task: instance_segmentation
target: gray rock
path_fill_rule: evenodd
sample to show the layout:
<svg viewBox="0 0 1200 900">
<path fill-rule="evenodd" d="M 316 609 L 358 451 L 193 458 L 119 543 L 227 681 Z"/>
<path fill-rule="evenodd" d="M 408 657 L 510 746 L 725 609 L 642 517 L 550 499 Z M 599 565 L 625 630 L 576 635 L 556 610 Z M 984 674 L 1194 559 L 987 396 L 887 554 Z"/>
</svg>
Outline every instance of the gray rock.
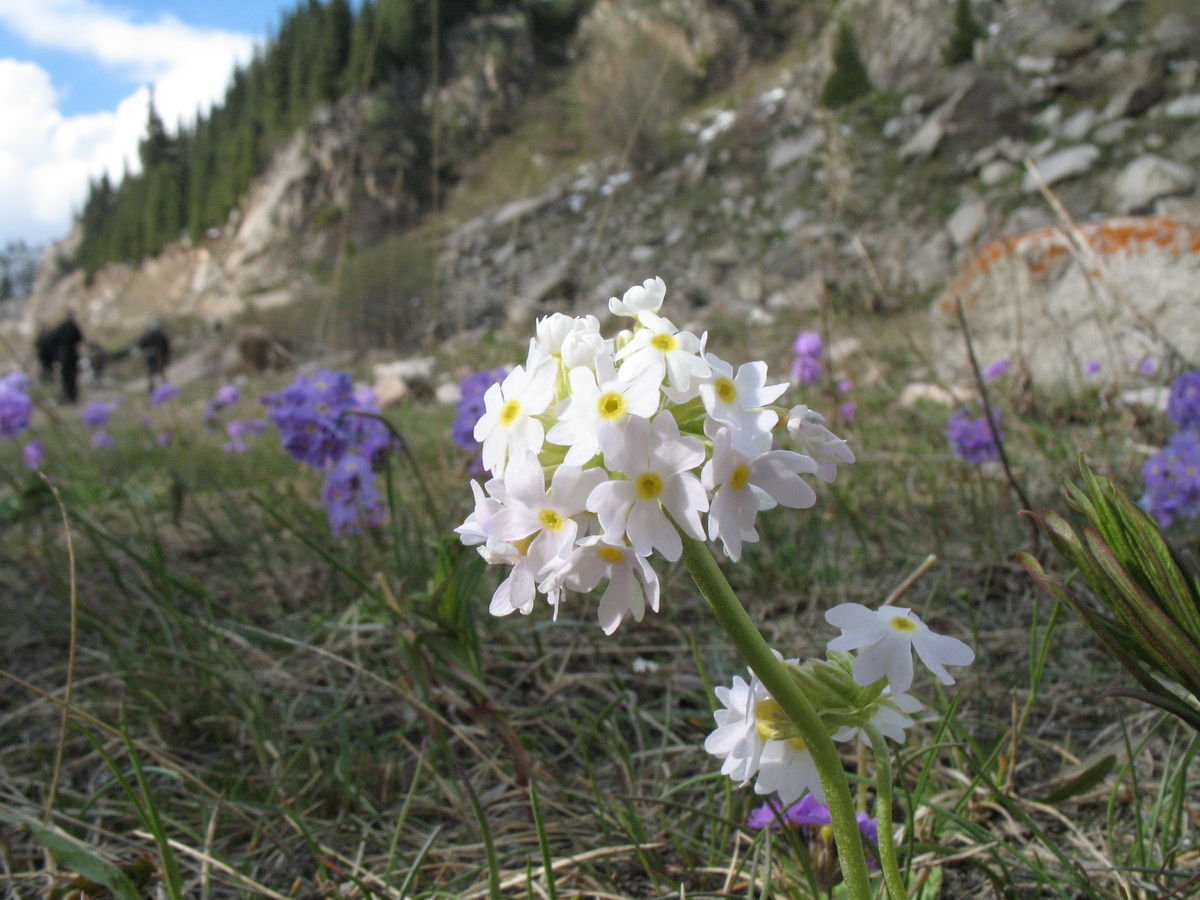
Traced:
<svg viewBox="0 0 1200 900">
<path fill-rule="evenodd" d="M 1119 173 L 1114 182 L 1115 206 L 1122 213 L 1150 211 L 1156 199 L 1190 193 L 1195 187 L 1195 173 L 1191 167 L 1156 155 L 1147 154 L 1131 162 Z"/>
<path fill-rule="evenodd" d="M 946 283 L 953 273 L 954 242 L 946 231 L 940 230 L 910 256 L 905 267 L 905 273 L 913 285 L 920 291 L 930 291 Z"/>
<path fill-rule="evenodd" d="M 1099 148 L 1091 144 L 1081 144 L 1050 153 L 1035 160 L 1034 164 L 1045 184 L 1050 185 L 1088 173 L 1100 156 Z M 1037 189 L 1037 180 L 1028 172 L 1022 184 L 1023 190 L 1029 192 Z"/>
<path fill-rule="evenodd" d="M 1099 114 L 1090 107 L 1084 107 L 1063 122 L 1058 132 L 1062 138 L 1072 141 L 1081 141 L 1086 138 L 1099 119 Z"/>
<path fill-rule="evenodd" d="M 982 230 L 987 216 L 987 204 L 980 199 L 963 203 L 950 217 L 945 224 L 945 228 L 955 246 L 960 249 L 971 245 Z"/>
<path fill-rule="evenodd" d="M 982 184 L 986 186 L 994 186 L 1012 177 L 1019 171 L 1017 166 L 1013 163 L 1003 159 L 995 159 L 983 165 L 979 171 L 979 177 Z"/>
<path fill-rule="evenodd" d="M 800 136 L 782 141 L 777 144 L 768 152 L 767 165 L 770 172 L 785 168 L 801 160 L 812 156 L 821 146 L 824 142 L 826 137 L 824 130 L 818 127 L 811 127 Z"/>
<path fill-rule="evenodd" d="M 1195 118 L 1200 117 L 1200 94 L 1187 94 L 1175 98 L 1165 104 L 1163 108 L 1163 115 L 1172 118 Z"/>
</svg>

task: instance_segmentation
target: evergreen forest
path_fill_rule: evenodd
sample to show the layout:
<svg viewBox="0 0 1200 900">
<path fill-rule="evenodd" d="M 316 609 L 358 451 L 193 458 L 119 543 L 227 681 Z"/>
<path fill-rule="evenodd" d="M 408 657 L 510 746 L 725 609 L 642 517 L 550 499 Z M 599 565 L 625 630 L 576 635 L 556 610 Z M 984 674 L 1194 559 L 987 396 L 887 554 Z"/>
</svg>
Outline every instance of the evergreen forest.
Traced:
<svg viewBox="0 0 1200 900">
<path fill-rule="evenodd" d="M 197 242 L 208 229 L 222 225 L 253 179 L 264 170 L 277 146 L 306 122 L 317 107 L 354 92 L 373 91 L 408 80 L 428 85 L 432 62 L 431 34 L 443 38 L 449 29 L 471 15 L 505 9 L 524 8 L 536 41 L 548 60 L 554 60 L 586 7 L 587 0 L 364 0 L 355 9 L 348 0 L 305 0 L 284 17 L 276 34 L 261 47 L 249 64 L 236 70 L 222 102 L 171 134 L 151 101 L 145 133 L 138 147 L 140 171 L 127 171 L 116 185 L 106 174 L 91 182 L 80 216 L 82 238 L 70 264 L 83 269 L 89 281 L 99 269 L 109 262 L 136 263 L 185 236 Z M 380 96 L 399 98 L 402 92 L 379 91 Z"/>
</svg>

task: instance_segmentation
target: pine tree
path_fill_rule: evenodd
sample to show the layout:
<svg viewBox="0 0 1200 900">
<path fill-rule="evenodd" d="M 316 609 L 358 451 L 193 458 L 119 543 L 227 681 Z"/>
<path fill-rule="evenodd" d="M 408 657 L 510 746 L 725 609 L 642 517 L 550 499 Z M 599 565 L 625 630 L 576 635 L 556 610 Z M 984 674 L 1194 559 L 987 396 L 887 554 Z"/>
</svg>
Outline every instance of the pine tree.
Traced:
<svg viewBox="0 0 1200 900">
<path fill-rule="evenodd" d="M 838 108 L 854 101 L 871 92 L 872 88 L 867 70 L 859 52 L 854 32 L 848 22 L 843 21 L 840 25 L 833 53 L 834 68 L 824 85 L 821 96 L 821 104 L 828 108 Z"/>
<path fill-rule="evenodd" d="M 974 54 L 975 41 L 986 37 L 986 32 L 973 16 L 970 0 L 957 0 L 954 19 L 954 30 L 942 52 L 945 63 L 952 66 L 971 60 Z"/>
</svg>

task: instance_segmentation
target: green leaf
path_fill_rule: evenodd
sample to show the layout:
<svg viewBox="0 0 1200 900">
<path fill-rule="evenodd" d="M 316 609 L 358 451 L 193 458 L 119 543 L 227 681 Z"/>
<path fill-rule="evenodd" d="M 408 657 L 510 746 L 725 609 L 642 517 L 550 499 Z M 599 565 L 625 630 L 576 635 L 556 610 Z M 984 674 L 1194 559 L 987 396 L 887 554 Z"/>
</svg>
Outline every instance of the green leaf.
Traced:
<svg viewBox="0 0 1200 900">
<path fill-rule="evenodd" d="M 1086 760 L 1068 769 L 1057 777 L 1053 789 L 1036 798 L 1040 803 L 1055 804 L 1087 792 L 1101 783 L 1116 765 L 1117 759 L 1115 754 L 1107 754 L 1096 759 Z"/>
<path fill-rule="evenodd" d="M 1142 690 L 1135 688 L 1118 687 L 1110 690 L 1106 693 L 1111 696 L 1128 697 L 1157 707 L 1179 718 L 1195 730 L 1200 733 L 1200 711 L 1182 699 L 1170 693 L 1164 687 L 1159 687 L 1153 690 Z"/>
<path fill-rule="evenodd" d="M 30 829 L 36 841 L 52 853 L 61 865 L 91 881 L 108 888 L 118 900 L 144 900 L 143 896 L 130 879 L 116 866 L 97 855 L 91 847 L 68 834 L 52 826 L 44 825 L 32 817 L 6 810 L 0 809 L 0 819 L 15 825 L 22 825 Z"/>
<path fill-rule="evenodd" d="M 1178 627 L 1136 583 L 1124 567 L 1120 565 L 1110 548 L 1105 545 L 1094 532 L 1086 530 L 1089 546 L 1102 569 L 1118 589 L 1116 594 L 1125 623 L 1140 636 L 1142 645 L 1150 654 L 1163 674 L 1181 684 L 1193 694 L 1200 694 L 1200 654 L 1196 647 Z"/>
</svg>

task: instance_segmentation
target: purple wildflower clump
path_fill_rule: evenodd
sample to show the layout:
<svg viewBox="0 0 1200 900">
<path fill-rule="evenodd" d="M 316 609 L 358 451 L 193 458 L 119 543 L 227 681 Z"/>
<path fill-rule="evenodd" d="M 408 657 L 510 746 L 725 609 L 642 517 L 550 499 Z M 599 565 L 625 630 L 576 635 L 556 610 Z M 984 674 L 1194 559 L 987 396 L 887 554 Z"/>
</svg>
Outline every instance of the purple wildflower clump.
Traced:
<svg viewBox="0 0 1200 900">
<path fill-rule="evenodd" d="M 88 427 L 93 429 L 100 428 L 106 424 L 120 405 L 119 401 L 91 401 L 84 406 L 80 414 L 82 422 Z"/>
<path fill-rule="evenodd" d="M 229 383 L 219 388 L 210 399 L 205 408 L 204 419 L 205 425 L 214 429 L 217 425 L 219 412 L 238 403 L 241 398 L 241 391 L 235 384 Z"/>
<path fill-rule="evenodd" d="M 755 829 L 770 828 L 777 831 L 783 828 L 796 828 L 804 839 L 814 873 L 826 891 L 840 881 L 837 857 L 833 844 L 830 810 L 810 792 L 784 811 L 774 799 L 751 811 L 746 824 Z M 878 822 L 865 812 L 859 811 L 856 816 L 859 831 L 872 850 L 878 845 Z M 877 861 L 869 852 L 866 859 L 871 868 L 878 869 Z"/>
<path fill-rule="evenodd" d="M 1200 427 L 1200 369 L 1180 373 L 1173 382 L 1170 388 L 1167 405 L 1167 415 L 1179 429 L 1192 429 Z"/>
<path fill-rule="evenodd" d="M 106 450 L 111 449 L 116 446 L 115 440 L 110 433 L 102 428 L 98 428 L 92 435 L 91 444 L 92 448 L 98 450 Z"/>
<path fill-rule="evenodd" d="M 1013 362 L 1011 357 L 1002 357 L 995 360 L 983 368 L 980 373 L 981 377 L 985 382 L 989 382 L 998 378 L 1009 370 L 1012 366 Z"/>
<path fill-rule="evenodd" d="M 285 389 L 260 397 L 280 434 L 285 450 L 297 460 L 322 470 L 333 464 L 349 451 L 352 439 L 352 422 L 347 414 L 354 404 L 353 384 L 349 373 L 318 370 L 309 375 L 301 374 Z"/>
<path fill-rule="evenodd" d="M 22 372 L 15 372 L 0 378 L 0 437 L 11 438 L 29 426 L 33 413 L 33 404 L 28 394 L 28 379 Z"/>
<path fill-rule="evenodd" d="M 793 344 L 794 359 L 791 370 L 792 381 L 798 384 L 813 384 L 820 380 L 823 371 L 820 359 L 824 351 L 823 341 L 816 331 L 806 331 L 800 333 L 796 338 Z"/>
<path fill-rule="evenodd" d="M 978 464 L 999 459 L 999 440 L 1003 440 L 1003 430 L 999 427 L 1000 410 L 992 407 L 992 419 L 996 424 L 998 434 L 993 434 L 991 424 L 984 413 L 975 414 L 970 407 L 964 407 L 949 417 L 946 427 L 946 437 L 954 453 L 968 463 Z"/>
<path fill-rule="evenodd" d="M 454 443 L 472 457 L 471 468 L 473 474 L 483 475 L 480 457 L 480 445 L 474 438 L 475 425 L 485 412 L 484 395 L 493 384 L 500 383 L 508 373 L 506 366 L 473 372 L 467 375 L 460 382 L 460 397 L 456 404 L 456 415 L 451 427 L 451 436 Z"/>
<path fill-rule="evenodd" d="M 385 517 L 385 504 L 369 460 L 364 456 L 354 453 L 349 453 L 342 457 L 327 473 L 321 494 L 332 533 L 336 536 L 362 532 L 364 525 L 378 526 L 383 524 Z"/>
<path fill-rule="evenodd" d="M 27 442 L 23 448 L 23 458 L 26 466 L 32 470 L 36 470 L 40 468 L 45 456 L 45 449 L 43 444 L 40 440 L 35 438 Z"/>
<path fill-rule="evenodd" d="M 361 531 L 363 525 L 381 525 L 384 515 L 384 502 L 375 481 L 373 468 L 393 445 L 394 435 L 379 418 L 380 408 L 376 394 L 368 387 L 355 388 L 348 372 L 315 371 L 310 375 L 299 375 L 287 388 L 261 398 L 282 438 L 284 447 L 294 458 L 327 473 L 321 495 L 335 536 Z M 227 430 L 231 438 L 224 448 L 232 453 L 244 449 L 247 430 L 239 427 Z"/>
<path fill-rule="evenodd" d="M 266 420 L 259 418 L 246 420 L 240 419 L 233 419 L 226 423 L 225 429 L 229 440 L 221 447 L 225 452 L 236 453 L 244 452 L 249 449 L 248 438 L 260 436 L 265 433 L 268 426 Z"/>
<path fill-rule="evenodd" d="M 1138 503 L 1164 527 L 1168 527 L 1176 517 L 1194 518 L 1200 514 L 1200 431 L 1189 429 L 1175 432 L 1165 446 L 1147 460 L 1142 469 L 1145 491 Z"/>
<path fill-rule="evenodd" d="M 168 382 L 162 382 L 153 389 L 150 394 L 150 402 L 152 406 L 157 407 L 179 394 L 179 388 Z"/>
</svg>

